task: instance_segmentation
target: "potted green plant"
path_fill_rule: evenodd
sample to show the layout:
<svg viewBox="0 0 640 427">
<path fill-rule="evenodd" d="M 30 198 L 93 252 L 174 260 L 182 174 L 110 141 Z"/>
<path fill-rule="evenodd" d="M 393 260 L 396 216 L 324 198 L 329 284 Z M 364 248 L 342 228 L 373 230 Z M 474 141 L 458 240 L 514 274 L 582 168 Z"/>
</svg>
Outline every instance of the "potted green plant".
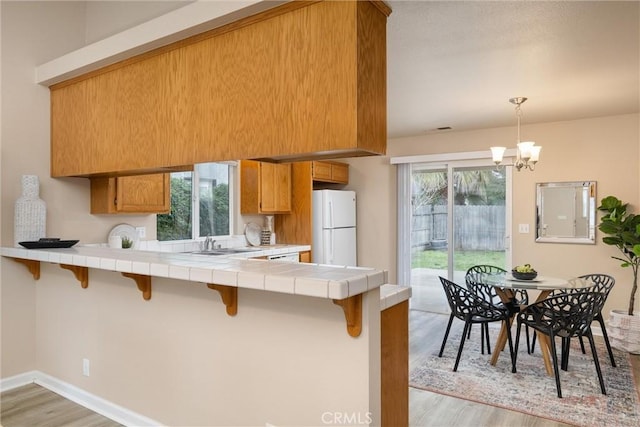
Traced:
<svg viewBox="0 0 640 427">
<path fill-rule="evenodd" d="M 633 279 L 627 311 L 617 310 L 611 310 L 608 330 L 611 337 L 611 342 L 614 347 L 621 348 L 632 353 L 640 353 L 640 316 L 634 315 L 635 297 L 638 287 L 638 273 L 640 265 L 640 215 L 634 214 L 627 211 L 628 203 L 624 203 L 615 196 L 609 196 L 602 199 L 601 204 L 597 209 L 603 213 L 598 229 L 606 235 L 601 239 L 605 244 L 617 247 L 621 255 L 611 257 L 622 262 L 621 267 L 630 267 L 633 274 Z"/>
<path fill-rule="evenodd" d="M 133 241 L 127 237 L 123 235 L 122 240 L 122 248 L 132 248 L 133 244 Z"/>
</svg>

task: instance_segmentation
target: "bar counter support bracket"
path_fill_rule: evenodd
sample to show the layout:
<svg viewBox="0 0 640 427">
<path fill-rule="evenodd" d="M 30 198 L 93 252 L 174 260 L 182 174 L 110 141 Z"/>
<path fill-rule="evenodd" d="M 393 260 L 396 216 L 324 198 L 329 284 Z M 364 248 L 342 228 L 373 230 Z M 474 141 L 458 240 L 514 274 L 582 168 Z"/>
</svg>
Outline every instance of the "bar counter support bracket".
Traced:
<svg viewBox="0 0 640 427">
<path fill-rule="evenodd" d="M 347 326 L 347 331 L 350 336 L 355 338 L 360 335 L 362 327 L 362 294 L 360 294 L 339 300 L 333 299 L 334 304 L 341 306 L 343 309 Z"/>
<path fill-rule="evenodd" d="M 139 290 L 142 292 L 144 300 L 150 300 L 152 291 L 151 280 L 151 276 L 132 273 L 122 272 L 121 274 L 125 277 L 133 279 L 136 283 Z"/>
<path fill-rule="evenodd" d="M 13 258 L 16 262 L 20 263 L 26 266 L 28 270 L 32 275 L 34 279 L 35 280 L 39 280 L 40 276 L 40 261 L 27 259 L 17 258 Z"/>
<path fill-rule="evenodd" d="M 66 269 L 72 271 L 75 277 L 80 283 L 82 288 L 85 289 L 88 287 L 88 267 L 78 266 L 74 265 L 60 264 L 60 268 Z"/>
<path fill-rule="evenodd" d="M 224 285 L 212 284 L 207 284 L 208 288 L 215 290 L 220 293 L 222 300 L 226 307 L 226 311 L 229 316 L 235 316 L 237 313 L 237 287 L 228 286 Z"/>
</svg>

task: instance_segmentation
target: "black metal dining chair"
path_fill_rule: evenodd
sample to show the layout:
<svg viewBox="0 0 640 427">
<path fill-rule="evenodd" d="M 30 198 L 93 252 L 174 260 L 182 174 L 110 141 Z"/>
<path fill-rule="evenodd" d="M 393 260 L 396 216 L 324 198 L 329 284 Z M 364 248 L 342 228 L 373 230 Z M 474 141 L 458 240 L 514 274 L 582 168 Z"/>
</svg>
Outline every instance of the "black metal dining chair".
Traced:
<svg viewBox="0 0 640 427">
<path fill-rule="evenodd" d="M 562 398 L 557 354 L 555 341 L 556 337 L 562 338 L 563 356 L 562 364 L 568 356 L 568 351 L 565 351 L 571 337 L 580 337 L 584 336 L 588 338 L 602 393 L 606 395 L 606 391 L 591 329 L 591 324 L 595 316 L 604 303 L 605 295 L 599 292 L 588 292 L 592 288 L 586 288 L 575 292 L 565 293 L 542 300 L 527 307 L 517 315 L 517 330 L 514 358 L 514 366 L 517 361 L 517 352 L 519 344 L 519 334 L 523 323 L 549 338 L 558 398 Z"/>
<path fill-rule="evenodd" d="M 579 276 L 579 278 L 592 281 L 595 287 L 589 288 L 590 291 L 599 292 L 604 295 L 603 306 L 611 290 L 615 284 L 615 280 L 612 276 L 605 274 L 593 273 Z M 602 308 L 601 306 L 594 317 L 594 321 L 598 321 L 612 366 L 616 367 L 615 359 L 613 353 L 606 329 L 604 319 L 602 313 Z M 564 293 L 571 293 L 579 291 L 579 289 L 565 289 L 561 290 L 554 290 L 550 296 L 555 296 Z M 580 335 L 579 339 L 582 352 L 584 354 L 586 353 L 583 339 Z M 531 349 L 535 344 L 536 336 L 534 335 L 532 342 Z M 564 363 L 562 368 L 566 370 L 566 363 Z M 564 359 L 568 359 L 568 354 L 567 354 Z M 566 350 L 568 351 L 569 347 L 567 346 Z"/>
<path fill-rule="evenodd" d="M 522 289 L 516 289 L 512 290 L 514 296 L 513 300 L 505 305 L 497 292 L 495 287 L 485 283 L 484 277 L 489 274 L 495 274 L 506 273 L 506 269 L 491 265 L 474 265 L 468 269 L 465 275 L 465 281 L 467 288 L 476 295 L 482 298 L 486 301 L 500 308 L 506 308 L 513 314 L 519 311 L 521 307 L 528 305 L 529 299 L 527 291 Z M 483 324 L 484 328 L 481 335 L 481 339 L 486 338 L 488 352 L 491 353 L 489 342 L 489 337 L 488 324 Z M 527 343 L 527 352 L 531 353 L 533 350 L 530 344 L 529 333 L 528 327 L 525 328 Z M 484 342 L 480 350 L 484 353 Z"/>
<path fill-rule="evenodd" d="M 511 353 L 512 367 L 512 372 L 516 372 L 512 338 L 510 330 L 510 326 L 511 316 L 508 311 L 503 308 L 499 308 L 491 304 L 464 288 L 442 277 L 439 277 L 448 301 L 451 311 L 448 323 L 438 356 L 442 357 L 454 317 L 465 322 L 454 366 L 453 371 L 457 371 L 464 344 L 472 324 L 480 324 L 484 325 L 496 321 L 506 322 L 505 326 L 508 334 L 509 349 Z"/>
</svg>

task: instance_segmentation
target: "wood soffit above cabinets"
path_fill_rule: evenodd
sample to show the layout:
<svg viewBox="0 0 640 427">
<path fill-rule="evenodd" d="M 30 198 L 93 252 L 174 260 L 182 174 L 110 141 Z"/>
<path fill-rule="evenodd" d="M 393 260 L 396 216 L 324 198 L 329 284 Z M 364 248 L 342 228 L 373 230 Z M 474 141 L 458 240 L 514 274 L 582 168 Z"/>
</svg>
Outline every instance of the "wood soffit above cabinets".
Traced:
<svg viewBox="0 0 640 427">
<path fill-rule="evenodd" d="M 386 19 L 391 11 L 384 2 L 295 1 L 51 86 L 51 175 L 55 177 L 70 176 L 118 176 L 182 170 L 196 163 L 244 159 L 284 162 L 385 154 L 386 148 Z"/>
<path fill-rule="evenodd" d="M 66 80 L 50 85 L 50 89 L 55 89 L 106 73 L 114 70 L 148 58 L 154 56 L 211 38 L 262 21 L 323 1 L 324 0 L 295 0 L 286 3 L 283 5 L 239 20 L 201 33 L 184 39 L 123 60 L 117 62 Z M 391 8 L 382 1 L 369 1 L 387 17 L 392 13 Z"/>
</svg>

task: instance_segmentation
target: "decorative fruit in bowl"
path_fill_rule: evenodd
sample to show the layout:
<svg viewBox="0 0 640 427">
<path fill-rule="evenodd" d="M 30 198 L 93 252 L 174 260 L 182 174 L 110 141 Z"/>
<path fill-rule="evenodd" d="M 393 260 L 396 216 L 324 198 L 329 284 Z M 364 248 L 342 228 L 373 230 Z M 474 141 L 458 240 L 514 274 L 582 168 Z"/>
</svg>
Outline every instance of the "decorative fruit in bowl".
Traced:
<svg viewBox="0 0 640 427">
<path fill-rule="evenodd" d="M 522 280 L 531 280 L 536 278 L 537 274 L 536 270 L 532 268 L 530 264 L 525 264 L 521 266 L 517 266 L 512 269 L 512 276 L 517 279 Z"/>
</svg>

